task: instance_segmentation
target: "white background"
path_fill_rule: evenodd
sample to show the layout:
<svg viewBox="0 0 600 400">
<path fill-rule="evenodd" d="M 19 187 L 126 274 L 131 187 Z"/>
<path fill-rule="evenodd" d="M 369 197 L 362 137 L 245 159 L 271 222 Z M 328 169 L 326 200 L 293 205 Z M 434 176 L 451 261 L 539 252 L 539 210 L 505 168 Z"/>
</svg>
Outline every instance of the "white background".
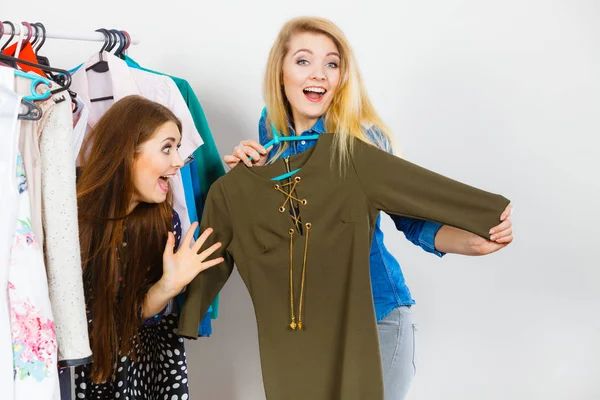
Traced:
<svg viewBox="0 0 600 400">
<path fill-rule="evenodd" d="M 600 132 L 600 2 L 591 0 L 503 0 L 360 1 L 351 6 L 348 0 L 287 2 L 262 0 L 201 2 L 183 1 L 22 2 L 3 0 L 0 9 L 1 20 L 45 22 L 47 29 L 86 33 L 101 27 L 127 29 L 142 41 L 128 53 L 145 67 L 186 78 L 192 84 L 202 104 L 222 156 L 242 139 L 257 137 L 257 123 L 262 106 L 262 78 L 267 55 L 281 25 L 295 15 L 317 15 L 330 18 L 344 30 L 354 48 L 367 88 L 381 116 L 391 126 L 407 159 L 448 176 L 510 198 L 514 206 L 515 243 L 499 253 L 479 258 L 448 256 L 440 260 L 407 242 L 386 217 L 384 224 L 387 245 L 399 260 L 418 306 L 414 308 L 418 324 L 418 369 L 409 400 L 600 399 L 600 267 L 595 250 L 600 204 L 597 158 Z M 187 343 L 192 399 L 264 399 L 253 310 L 246 290 L 236 272 L 222 292 L 221 315 L 214 323 L 214 337 Z M 42 51 L 54 66 L 71 68 L 99 50 L 98 44 L 49 39 Z"/>
</svg>

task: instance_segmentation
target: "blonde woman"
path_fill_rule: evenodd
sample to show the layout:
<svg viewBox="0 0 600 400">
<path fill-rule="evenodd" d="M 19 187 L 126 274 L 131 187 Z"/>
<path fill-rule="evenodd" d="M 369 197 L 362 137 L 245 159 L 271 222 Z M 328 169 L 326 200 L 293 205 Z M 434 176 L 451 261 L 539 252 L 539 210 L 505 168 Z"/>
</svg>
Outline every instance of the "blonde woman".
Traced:
<svg viewBox="0 0 600 400">
<path fill-rule="evenodd" d="M 392 136 L 372 106 L 362 82 L 352 50 L 342 31 L 330 21 L 320 18 L 303 17 L 291 20 L 283 26 L 270 52 L 265 75 L 264 94 L 266 105 L 259 123 L 259 143 L 253 140 L 242 141 L 224 160 L 232 168 L 242 161 L 249 167 L 264 165 L 278 159 L 302 152 L 316 144 L 314 140 L 283 142 L 268 150 L 263 147 L 272 137 L 274 129 L 280 136 L 294 135 L 305 136 L 334 132 L 341 168 L 352 151 L 348 137 L 354 137 L 392 153 Z M 370 258 L 371 283 L 377 320 L 383 371 L 385 396 L 387 400 L 404 400 L 416 371 L 414 361 L 414 329 L 411 307 L 415 303 L 406 284 L 399 263 L 385 247 L 379 217 L 376 224 Z M 513 241 L 510 217 L 511 205 L 501 215 L 501 223 L 491 230 L 491 241 L 466 231 L 432 222 L 390 215 L 398 229 L 404 233 L 407 239 L 424 250 L 441 257 L 446 253 L 469 255 L 486 255 L 501 249 Z"/>
</svg>

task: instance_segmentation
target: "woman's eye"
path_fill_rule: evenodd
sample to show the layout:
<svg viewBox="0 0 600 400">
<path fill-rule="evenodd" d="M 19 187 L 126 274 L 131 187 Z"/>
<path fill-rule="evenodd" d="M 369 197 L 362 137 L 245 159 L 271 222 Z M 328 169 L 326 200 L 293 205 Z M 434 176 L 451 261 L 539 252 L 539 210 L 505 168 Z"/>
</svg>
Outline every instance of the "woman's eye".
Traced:
<svg viewBox="0 0 600 400">
<path fill-rule="evenodd" d="M 326 65 L 329 67 L 334 68 L 338 68 L 338 64 L 335 62 L 331 62 Z"/>
<path fill-rule="evenodd" d="M 170 152 L 171 146 L 168 146 L 164 147 L 162 151 L 164 152 L 162 153 L 169 154 Z"/>
<path fill-rule="evenodd" d="M 307 65 L 308 63 L 308 61 L 303 59 L 299 60 L 297 62 L 298 65 Z"/>
</svg>

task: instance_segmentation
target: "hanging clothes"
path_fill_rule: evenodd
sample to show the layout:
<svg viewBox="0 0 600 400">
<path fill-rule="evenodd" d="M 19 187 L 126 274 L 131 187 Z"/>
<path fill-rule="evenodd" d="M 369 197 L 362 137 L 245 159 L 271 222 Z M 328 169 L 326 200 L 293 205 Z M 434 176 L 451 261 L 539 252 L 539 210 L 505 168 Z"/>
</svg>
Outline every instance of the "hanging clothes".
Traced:
<svg viewBox="0 0 600 400">
<path fill-rule="evenodd" d="M 78 98 L 76 98 L 77 107 L 77 111 L 73 115 L 73 125 L 72 145 L 73 161 L 73 165 L 75 165 L 77 159 L 86 133 L 88 120 L 88 116 L 89 112 L 88 108 L 84 102 Z"/>
<path fill-rule="evenodd" d="M 194 123 L 185 103 L 173 81 L 167 77 L 129 68 L 124 61 L 107 52 L 103 52 L 103 59 L 108 62 L 109 70 L 104 73 L 97 73 L 90 70 L 86 72 L 85 69 L 99 61 L 99 55 L 95 54 L 78 69 L 72 76 L 71 89 L 77 93 L 79 99 L 83 101 L 89 109 L 88 128 L 93 127 L 113 103 L 128 95 L 139 95 L 168 107 L 181 120 L 183 128 L 181 147 L 179 151 L 183 159 L 188 157 L 204 142 L 195 128 Z M 113 100 L 93 102 L 90 100 L 102 95 L 113 96 Z"/>
<path fill-rule="evenodd" d="M 18 186 L 17 177 L 17 167 L 18 141 L 20 126 L 17 118 L 20 106 L 20 98 L 13 91 L 14 74 L 12 69 L 0 66 L 0 132 L 3 132 L 4 145 L 0 147 L 0 185 L 5 189 L 0 197 L 0 287 L 3 294 L 0 298 L 0 385 L 3 395 L 8 399 L 14 399 L 13 360 L 13 352 L 9 305 L 8 300 L 8 284 L 10 253 L 12 239 L 17 221 L 15 217 L 19 191 L 14 189 Z"/>
<path fill-rule="evenodd" d="M 14 380 L 7 383 L 9 393 L 12 385 L 13 392 L 10 399 L 49 399 L 60 400 L 57 363 L 57 345 L 54 322 L 48 291 L 48 286 L 41 243 L 32 230 L 30 202 L 28 196 L 28 184 L 22 158 L 17 146 L 11 152 L 7 161 L 16 164 L 15 175 L 9 182 L 1 182 L 8 192 L 18 193 L 12 216 L 16 222 L 10 243 L 8 270 L 8 287 L 9 323 L 12 339 L 12 358 L 14 373 Z M 18 140 L 20 129 L 14 129 L 10 134 Z"/>
<path fill-rule="evenodd" d="M 203 206 L 210 187 L 217 179 L 225 174 L 225 170 L 219 153 L 202 107 L 193 89 L 187 80 L 173 76 L 167 75 L 173 80 L 180 92 L 192 116 L 195 126 L 202 138 L 204 144 L 194 151 L 194 157 L 197 161 L 196 165 L 197 179 L 200 188 L 200 192 L 196 206 L 199 215 L 202 215 Z M 122 55 L 128 66 L 140 69 L 147 72 L 161 75 L 165 75 L 159 72 L 153 71 L 142 67 L 130 57 Z"/>
<path fill-rule="evenodd" d="M 203 110 L 197 97 L 188 81 L 181 78 L 168 75 L 142 67 L 137 62 L 127 55 L 121 55 L 129 67 L 155 74 L 167 76 L 171 78 L 178 88 L 191 114 L 196 128 L 200 134 L 204 143 L 193 154 L 194 159 L 187 165 L 181 171 L 191 221 L 200 221 L 205 200 L 211 184 L 226 173 Z M 212 333 L 212 326 L 210 320 L 218 318 L 219 299 L 217 295 L 203 320 L 198 333 L 199 337 L 209 337 Z M 180 294 L 178 300 L 181 307 L 183 303 L 184 294 Z M 196 240 L 199 232 L 195 232 Z"/>
<path fill-rule="evenodd" d="M 356 400 L 383 400 L 383 381 L 369 269 L 370 246 L 376 219 L 380 211 L 448 224 L 488 238 L 490 229 L 497 224 L 509 201 L 504 197 L 477 189 L 424 169 L 358 140 L 343 174 L 335 165 L 332 169 L 333 134 L 322 134 L 313 148 L 266 166 L 248 168 L 242 163 L 214 183 L 208 196 L 200 229 L 211 227 L 215 230 L 205 244 L 205 249 L 219 241 L 223 246 L 212 256 L 225 258 L 224 262 L 199 274 L 188 286 L 178 332 L 182 337 L 195 338 L 200 320 L 229 277 L 235 264 L 252 298 L 257 322 L 264 386 L 267 399 Z M 291 178 L 277 181 L 271 179 L 300 168 Z"/>
<path fill-rule="evenodd" d="M 97 73 L 92 70 L 85 70 L 100 60 L 100 55 L 96 54 L 78 68 L 72 76 L 71 88 L 86 105 L 89 110 L 88 119 L 88 130 L 93 127 L 113 103 L 128 95 L 139 95 L 163 105 L 170 109 L 181 121 L 183 129 L 181 145 L 179 152 L 184 160 L 194 153 L 204 142 L 195 127 L 194 122 L 182 97 L 173 81 L 167 77 L 129 68 L 124 61 L 107 52 L 103 52 L 102 57 L 108 64 L 109 68 L 107 72 Z M 180 216 L 183 229 L 186 233 L 191 224 L 187 207 L 181 174 L 178 172 L 176 176 L 170 180 L 173 191 L 174 207 Z M 109 100 L 97 101 L 91 100 L 106 97 L 113 97 Z"/>
<path fill-rule="evenodd" d="M 20 197 L 17 215 L 17 227 L 12 241 L 11 258 L 9 269 L 8 290 L 10 309 L 10 320 L 13 344 L 13 359 L 15 371 L 15 390 L 14 399 L 60 399 L 58 380 L 57 357 L 57 345 L 54 321 L 50 302 L 44 261 L 40 243 L 34 235 L 29 223 L 30 213 L 27 195 L 27 183 L 21 157 L 17 154 L 18 186 L 14 188 L 19 191 Z"/>
<path fill-rule="evenodd" d="M 203 210 L 206 199 L 202 198 L 202 194 L 200 186 L 200 181 L 198 177 L 198 170 L 195 165 L 196 160 L 192 160 L 190 167 L 190 172 L 192 176 L 192 186 L 194 190 L 194 196 L 196 200 L 200 199 L 200 209 Z M 217 295 L 208 309 L 207 315 L 210 312 L 210 319 L 217 319 L 219 316 L 220 294 Z M 185 294 L 183 293 L 178 296 L 178 298 L 181 302 L 181 307 L 183 307 L 183 302 L 185 299 Z M 202 220 L 202 212 L 199 212 L 198 215 L 201 219 L 198 221 Z M 200 324 L 200 331 L 202 331 L 202 324 Z M 212 332 L 212 326 L 211 328 L 211 334 Z"/>
<path fill-rule="evenodd" d="M 188 205 L 188 209 L 190 221 L 199 221 L 200 219 L 196 209 L 196 202 L 194 196 L 191 169 L 195 164 L 195 160 L 192 160 L 191 163 L 180 169 L 186 198 L 186 204 Z M 212 333 L 212 328 L 210 316 L 210 308 L 203 320 L 203 322 L 200 326 L 198 334 L 199 337 L 209 337 Z M 180 293 L 176 298 L 180 309 L 183 305 L 184 293 Z M 194 233 L 194 239 L 197 240 L 200 232 L 197 229 Z"/>
<path fill-rule="evenodd" d="M 87 328 L 83 287 L 75 183 L 75 167 L 72 148 L 73 126 L 70 97 L 68 93 L 62 92 L 36 104 L 43 110 L 42 118 L 38 121 L 25 121 L 21 123 L 20 149 L 23 153 L 25 172 L 34 179 L 29 179 L 32 197 L 30 203 L 32 228 L 37 238 L 38 230 L 42 240 L 45 259 L 50 300 L 55 318 L 55 324 L 58 343 L 58 356 L 61 366 L 85 364 L 91 362 L 92 356 Z M 30 93 L 30 80 L 19 76 L 16 81 L 16 92 L 23 95 Z M 53 84 L 53 89 L 58 88 L 58 84 Z"/>
<path fill-rule="evenodd" d="M 23 43 L 19 53 L 19 59 L 32 62 L 37 64 L 38 62 L 36 55 L 30 42 L 28 41 Z M 44 72 L 40 69 L 29 65 L 17 62 L 17 64 L 22 70 L 35 73 L 41 76 L 45 76 Z M 2 53 L 9 56 L 15 56 L 16 50 L 18 43 L 15 43 L 5 49 Z"/>
<path fill-rule="evenodd" d="M 43 126 L 43 122 L 37 121 L 23 121 L 21 125 L 19 139 L 19 150 L 22 156 L 25 170 L 29 181 L 28 188 L 28 196 L 30 201 L 31 221 L 32 229 L 40 243 L 44 243 L 44 233 L 42 217 L 41 170 L 42 166 L 39 147 L 39 136 L 38 125 Z M 15 81 L 14 88 L 17 93 L 21 95 L 26 95 L 30 93 L 31 80 L 25 78 L 17 77 Z M 53 101 L 35 102 L 42 109 L 42 117 L 44 118 L 48 109 L 54 105 Z"/>
<path fill-rule="evenodd" d="M 183 339 L 176 334 L 175 330 L 178 325 L 178 307 L 172 300 L 162 314 L 145 322 L 140 331 L 141 357 L 135 361 L 124 355 L 119 355 L 114 377 L 101 384 L 93 384 L 89 377 L 90 366 L 79 366 L 72 370 L 75 382 L 72 392 L 75 398 L 106 399 L 124 398 L 137 399 L 153 399 L 174 398 L 185 399 L 189 396 L 187 386 L 187 367 Z M 175 83 L 168 77 L 128 68 L 123 61 L 107 53 L 103 53 L 102 58 L 108 62 L 109 70 L 103 74 L 85 70 L 98 61 L 100 56 L 95 55 L 85 63 L 81 65 L 73 75 L 71 89 L 78 93 L 78 98 L 88 107 L 87 131 L 89 131 L 113 103 L 129 95 L 139 95 L 169 108 L 182 121 L 182 140 L 179 152 L 183 159 L 189 158 L 204 142 L 195 127 L 193 119 Z M 195 202 L 191 201 L 188 208 L 183 178 L 189 183 L 192 175 L 181 173 L 189 169 L 189 164 L 171 180 L 175 213 L 173 229 L 177 231 L 177 239 L 190 228 L 190 215 L 194 217 Z M 109 100 L 97 101 L 92 100 L 106 97 L 113 97 Z M 89 150 L 82 148 L 79 155 Z"/>
<path fill-rule="evenodd" d="M 51 300 L 53 307 L 59 344 L 59 361 L 62 366 L 86 364 L 92 361 L 92 353 L 89 345 L 82 278 L 82 268 L 79 244 L 79 235 L 75 180 L 75 169 L 71 142 L 73 131 L 70 98 L 57 104 L 49 112 L 40 137 L 40 153 L 42 161 L 42 177 L 43 220 L 45 232 L 45 251 Z"/>
</svg>

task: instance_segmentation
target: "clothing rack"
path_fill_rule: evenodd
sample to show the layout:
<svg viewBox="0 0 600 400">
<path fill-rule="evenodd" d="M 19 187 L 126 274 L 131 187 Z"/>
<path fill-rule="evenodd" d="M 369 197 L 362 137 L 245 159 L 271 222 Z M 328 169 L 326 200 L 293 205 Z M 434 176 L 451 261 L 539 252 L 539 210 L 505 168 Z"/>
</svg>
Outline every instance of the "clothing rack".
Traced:
<svg viewBox="0 0 600 400">
<path fill-rule="evenodd" d="M 47 30 L 44 37 L 48 38 L 69 40 L 105 42 L 105 35 L 100 32 L 81 33 L 77 33 L 53 30 Z M 27 27 L 23 27 L 23 25 L 19 23 L 15 23 L 15 35 L 27 34 Z M 4 23 L 4 36 L 13 34 L 12 29 L 10 25 Z M 130 34 L 131 38 L 131 44 L 135 45 L 140 43 L 139 39 L 134 38 L 134 36 Z M 33 37 L 37 36 L 34 28 L 32 35 Z"/>
</svg>

